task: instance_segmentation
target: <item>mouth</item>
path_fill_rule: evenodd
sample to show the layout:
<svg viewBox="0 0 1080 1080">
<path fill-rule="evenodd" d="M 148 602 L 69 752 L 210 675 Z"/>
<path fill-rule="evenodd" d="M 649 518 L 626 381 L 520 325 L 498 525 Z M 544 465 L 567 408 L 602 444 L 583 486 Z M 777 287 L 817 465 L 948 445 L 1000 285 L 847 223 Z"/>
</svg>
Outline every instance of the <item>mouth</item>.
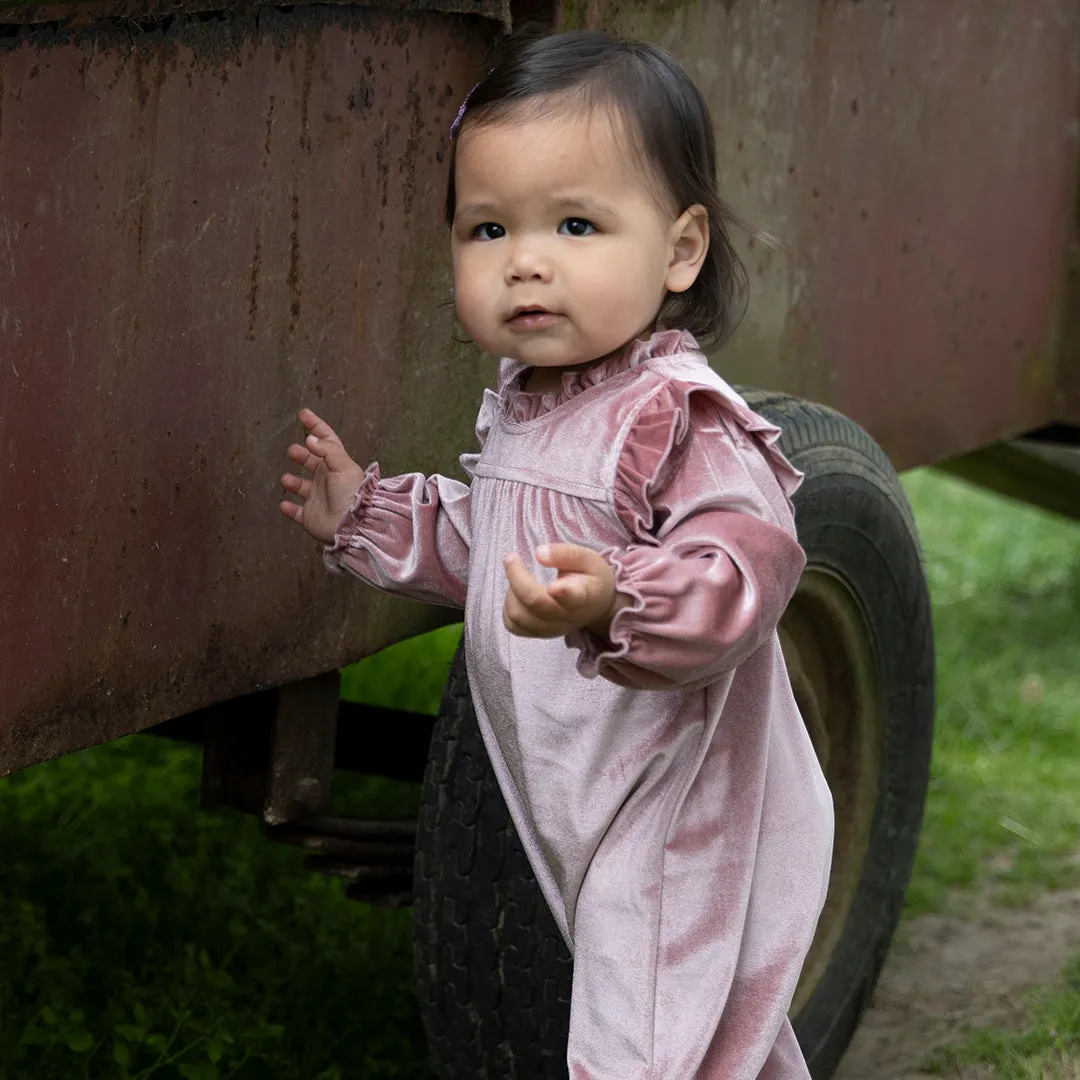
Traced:
<svg viewBox="0 0 1080 1080">
<path fill-rule="evenodd" d="M 506 323 L 512 328 L 525 330 L 540 329 L 551 325 L 560 317 L 558 313 L 552 312 L 539 305 L 523 305 L 513 309 Z"/>
</svg>

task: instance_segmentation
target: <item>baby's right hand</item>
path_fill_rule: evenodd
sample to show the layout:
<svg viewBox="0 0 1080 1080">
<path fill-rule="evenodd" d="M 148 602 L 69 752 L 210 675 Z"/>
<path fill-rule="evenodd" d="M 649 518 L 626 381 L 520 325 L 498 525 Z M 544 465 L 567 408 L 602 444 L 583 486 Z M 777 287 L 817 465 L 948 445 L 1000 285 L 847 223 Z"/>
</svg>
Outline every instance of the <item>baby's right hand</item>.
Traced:
<svg viewBox="0 0 1080 1080">
<path fill-rule="evenodd" d="M 306 407 L 299 412 L 299 420 L 308 432 L 304 445 L 294 443 L 287 448 L 286 457 L 309 474 L 310 479 L 287 472 L 280 477 L 281 487 L 300 501 L 283 500 L 280 504 L 281 513 L 305 528 L 308 533 L 325 543 L 331 542 L 341 518 L 365 475 L 364 469 L 351 459 L 337 435 L 327 423 Z"/>
</svg>

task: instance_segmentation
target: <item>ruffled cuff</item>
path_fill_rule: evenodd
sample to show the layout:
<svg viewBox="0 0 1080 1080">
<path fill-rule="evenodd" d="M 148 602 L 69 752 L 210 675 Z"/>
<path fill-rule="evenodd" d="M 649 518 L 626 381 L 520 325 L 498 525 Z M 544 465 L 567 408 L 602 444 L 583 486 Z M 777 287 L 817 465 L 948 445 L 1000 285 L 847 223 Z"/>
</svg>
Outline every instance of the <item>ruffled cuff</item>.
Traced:
<svg viewBox="0 0 1080 1080">
<path fill-rule="evenodd" d="M 631 571 L 626 566 L 622 552 L 614 547 L 599 551 L 613 569 L 616 593 L 630 596 L 632 603 L 617 610 L 611 621 L 606 637 L 584 628 L 574 631 L 564 639 L 567 647 L 578 649 L 577 671 L 586 678 L 594 678 L 603 673 L 602 668 L 626 656 L 630 649 L 634 625 L 645 609 L 645 598 Z"/>
<path fill-rule="evenodd" d="M 370 510 L 374 492 L 381 480 L 380 468 L 377 462 L 373 462 L 365 469 L 365 475 L 337 526 L 333 540 L 324 546 L 324 565 L 329 572 L 342 575 L 345 571 L 342 562 L 344 553 L 356 549 L 355 538 L 363 531 L 366 518 Z"/>
</svg>

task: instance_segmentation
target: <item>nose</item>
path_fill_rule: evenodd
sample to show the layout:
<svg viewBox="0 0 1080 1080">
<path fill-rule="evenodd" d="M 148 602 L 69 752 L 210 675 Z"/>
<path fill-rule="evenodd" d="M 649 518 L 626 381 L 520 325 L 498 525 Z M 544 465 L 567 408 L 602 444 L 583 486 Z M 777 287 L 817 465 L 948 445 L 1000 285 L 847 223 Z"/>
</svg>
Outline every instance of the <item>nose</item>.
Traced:
<svg viewBox="0 0 1080 1080">
<path fill-rule="evenodd" d="M 519 242 L 511 248 L 504 272 L 506 285 L 534 281 L 545 282 L 551 279 L 552 269 L 550 260 L 533 243 Z"/>
</svg>

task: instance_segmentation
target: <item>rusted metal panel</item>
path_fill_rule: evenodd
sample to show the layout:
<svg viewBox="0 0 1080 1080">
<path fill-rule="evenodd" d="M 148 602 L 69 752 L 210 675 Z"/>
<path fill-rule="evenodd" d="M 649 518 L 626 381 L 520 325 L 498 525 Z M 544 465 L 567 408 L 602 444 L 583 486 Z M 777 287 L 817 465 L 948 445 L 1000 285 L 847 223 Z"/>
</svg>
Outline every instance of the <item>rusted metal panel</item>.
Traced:
<svg viewBox="0 0 1080 1080">
<path fill-rule="evenodd" d="M 1076 352 L 1060 350 L 1068 244 L 1074 235 L 1078 122 L 1080 7 L 1072 0 L 904 0 L 892 3 L 849 0 L 703 0 L 660 4 L 638 0 L 563 0 L 560 26 L 593 25 L 667 45 L 683 60 L 711 103 L 717 125 L 722 192 L 747 219 L 777 236 L 787 249 L 783 257 L 757 246 L 747 252 L 755 297 L 746 323 L 715 364 L 732 381 L 788 391 L 831 404 L 866 425 L 901 468 L 944 458 L 1056 420 L 1080 419 L 1075 396 L 1069 404 L 1059 389 L 1075 380 Z"/>
<path fill-rule="evenodd" d="M 317 549 L 276 513 L 277 481 L 299 404 L 307 402 L 343 429 L 361 459 L 376 449 L 387 468 L 452 468 L 487 373 L 479 359 L 451 343 L 450 277 L 440 212 L 448 127 L 499 23 L 477 17 L 337 7 L 173 21 L 167 32 L 101 28 L 65 33 L 50 27 L 5 41 L 0 51 L 0 440 L 7 521 L 0 540 L 0 774 L 235 695 L 317 674 L 433 624 L 440 614 L 327 578 Z"/>
<path fill-rule="evenodd" d="M 202 11 L 197 18 L 159 0 L 123 0 L 125 7 L 21 8 L 18 31 L 0 33 L 0 431 L 5 528 L 0 538 L 0 773 L 241 694 L 310 677 L 434 624 L 439 614 L 326 578 L 317 551 L 276 514 L 276 478 L 302 402 L 323 412 L 362 458 L 377 451 L 385 468 L 452 469 L 492 365 L 452 340 L 449 269 L 440 211 L 449 123 L 507 12 L 496 0 Z M 739 211 L 786 243 L 786 255 L 748 249 L 755 299 L 748 321 L 717 365 L 734 382 L 779 388 L 831 403 L 867 425 L 901 466 L 942 459 L 1043 424 L 1080 419 L 1080 391 L 1065 265 L 1075 230 L 1080 14 L 1072 0 L 912 0 L 894 4 L 830 0 L 700 0 L 666 3 L 563 0 L 560 25 L 597 24 L 671 46 L 706 92 L 717 118 L 723 190 Z M 554 0 L 519 0 L 514 16 L 548 18 Z"/>
</svg>

